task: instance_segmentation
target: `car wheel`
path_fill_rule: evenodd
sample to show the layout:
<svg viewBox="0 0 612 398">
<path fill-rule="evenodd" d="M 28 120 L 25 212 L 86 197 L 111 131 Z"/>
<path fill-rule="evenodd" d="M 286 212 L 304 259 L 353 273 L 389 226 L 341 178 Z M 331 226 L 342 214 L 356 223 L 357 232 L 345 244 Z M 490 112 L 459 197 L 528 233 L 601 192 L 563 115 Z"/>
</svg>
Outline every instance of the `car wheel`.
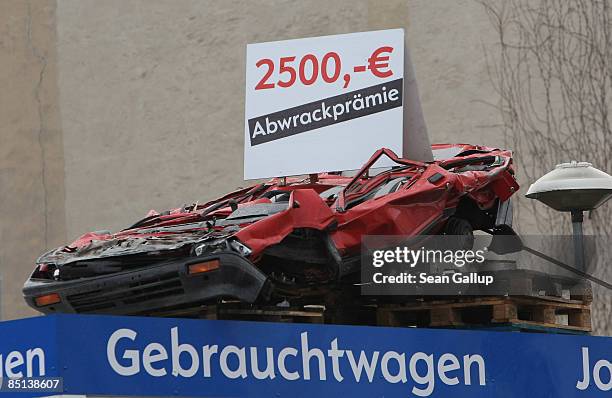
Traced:
<svg viewBox="0 0 612 398">
<path fill-rule="evenodd" d="M 453 236 L 450 246 L 454 249 L 459 250 L 461 249 L 468 250 L 473 248 L 474 240 L 473 228 L 470 222 L 462 218 L 454 217 L 450 217 L 447 222 L 444 231 L 444 235 Z"/>
</svg>

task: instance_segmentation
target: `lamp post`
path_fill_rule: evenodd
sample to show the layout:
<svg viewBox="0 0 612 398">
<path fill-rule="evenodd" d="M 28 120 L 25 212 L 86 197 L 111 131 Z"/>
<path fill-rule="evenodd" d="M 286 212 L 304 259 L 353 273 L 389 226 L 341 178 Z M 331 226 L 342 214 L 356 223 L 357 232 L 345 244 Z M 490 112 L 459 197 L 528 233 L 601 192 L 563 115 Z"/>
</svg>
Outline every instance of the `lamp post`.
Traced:
<svg viewBox="0 0 612 398">
<path fill-rule="evenodd" d="M 570 212 L 572 218 L 575 266 L 577 270 L 585 272 L 583 232 L 583 213 L 599 207 L 612 197 L 612 177 L 606 173 L 593 167 L 590 163 L 571 161 L 573 162 L 558 164 L 555 169 L 540 178 L 531 185 L 525 196 L 531 199 L 536 199 L 555 210 L 563 212 Z"/>
</svg>

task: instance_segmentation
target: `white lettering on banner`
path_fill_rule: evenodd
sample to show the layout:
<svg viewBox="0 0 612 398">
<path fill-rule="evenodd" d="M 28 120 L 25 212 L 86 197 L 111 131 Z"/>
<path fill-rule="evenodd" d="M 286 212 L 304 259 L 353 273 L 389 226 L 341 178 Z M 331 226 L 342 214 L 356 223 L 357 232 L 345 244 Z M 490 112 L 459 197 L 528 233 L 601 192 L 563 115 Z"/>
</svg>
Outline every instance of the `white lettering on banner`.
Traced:
<svg viewBox="0 0 612 398">
<path fill-rule="evenodd" d="M 189 344 L 179 344 L 178 339 L 178 328 L 174 326 L 171 330 L 172 354 L 172 372 L 173 376 L 191 377 L 195 375 L 199 367 L 198 355 L 196 349 Z M 190 358 L 190 366 L 186 369 L 183 368 L 180 362 L 180 358 L 182 353 L 188 354 Z"/>
<path fill-rule="evenodd" d="M 460 364 L 458 359 L 455 355 L 447 353 L 441 356 L 438 362 L 438 371 L 440 379 L 447 385 L 456 385 L 460 383 L 458 377 L 450 377 L 445 374 L 449 372 L 460 369 Z M 451 362 L 451 365 L 446 365 L 445 362 Z"/>
<path fill-rule="evenodd" d="M 318 361 L 319 373 L 319 380 L 326 380 L 325 359 L 322 350 L 315 348 L 309 350 L 308 343 L 308 337 L 306 332 L 301 333 L 302 362 L 303 366 L 303 376 L 305 380 L 310 380 L 310 361 L 312 357 L 316 357 Z"/>
<path fill-rule="evenodd" d="M 211 377 L 211 360 L 212 356 L 218 352 L 218 347 L 217 345 L 213 345 L 211 346 L 207 345 L 203 347 L 203 369 L 204 377 Z"/>
<path fill-rule="evenodd" d="M 245 378 L 247 377 L 246 364 L 246 358 L 245 349 L 236 347 L 232 345 L 228 345 L 221 351 L 220 358 L 220 363 L 223 374 L 227 377 L 231 379 L 235 379 L 240 377 Z M 237 369 L 233 370 L 229 368 L 228 361 L 228 356 L 231 354 L 235 355 L 238 359 L 239 364 Z"/>
<path fill-rule="evenodd" d="M 352 370 L 356 381 L 359 382 L 364 369 L 370 383 L 372 383 L 373 379 L 379 354 L 378 350 L 373 352 L 371 361 L 369 363 L 367 357 L 364 351 L 360 351 L 359 360 L 356 364 L 353 354 L 353 352 L 349 350 L 346 353 Z"/>
<path fill-rule="evenodd" d="M 266 365 L 265 370 L 261 371 L 258 366 L 257 347 L 251 347 L 250 350 L 251 363 L 251 367 L 253 374 L 257 379 L 262 380 L 268 378 L 273 379 L 275 378 L 274 365 L 274 355 L 273 348 L 269 347 L 266 348 Z"/>
<path fill-rule="evenodd" d="M 309 125 L 327 119 L 331 119 L 335 122 L 344 115 L 347 120 L 352 113 L 351 119 L 359 116 L 358 112 L 364 110 L 367 112 L 370 108 L 385 105 L 390 102 L 397 102 L 401 106 L 399 89 L 394 88 L 390 89 L 387 94 L 387 87 L 381 86 L 382 93 L 376 93 L 368 95 L 354 94 L 353 99 L 329 105 L 323 100 L 315 106 L 311 106 L 308 111 L 302 112 L 303 106 L 299 107 L 298 113 L 292 113 L 292 109 L 274 113 L 272 119 L 268 116 L 264 116 L 254 119 L 253 130 L 251 134 L 252 139 L 262 136 L 289 131 L 293 129 L 302 129 L 307 131 Z M 315 114 L 321 114 L 323 117 L 315 116 Z"/>
<path fill-rule="evenodd" d="M 161 344 L 157 343 L 151 343 L 144 349 L 143 356 L 143 366 L 148 373 L 153 376 L 157 377 L 161 377 L 167 374 L 166 370 L 163 368 L 159 369 L 153 366 L 153 362 L 154 363 L 168 359 L 167 351 Z"/>
<path fill-rule="evenodd" d="M 213 370 L 221 371 L 215 375 L 232 379 L 245 379 L 251 376 L 258 380 L 273 379 L 278 375 L 286 380 L 327 380 L 327 368 L 331 365 L 334 382 L 360 382 L 363 378 L 372 383 L 377 372 L 389 383 L 410 383 L 412 394 L 422 397 L 427 397 L 433 394 L 437 382 L 450 386 L 462 384 L 466 386 L 472 385 L 473 376 L 478 378 L 473 382 L 479 386 L 486 386 L 486 369 L 484 357 L 477 354 L 465 354 L 462 359 L 451 353 L 443 353 L 437 360 L 434 354 L 422 352 L 410 354 L 393 351 L 367 353 L 361 350 L 358 355 L 349 349 L 340 348 L 338 337 L 332 339 L 327 350 L 310 346 L 307 332 L 300 333 L 300 347 L 250 347 L 207 345 L 201 346 L 201 356 L 194 345 L 180 340 L 179 329 L 174 327 L 170 329 L 170 348 L 159 342 L 151 342 L 140 352 L 137 348 L 143 344 L 137 341 L 138 333 L 130 329 L 119 329 L 112 333 L 107 342 L 107 360 L 113 371 L 122 376 L 132 376 L 141 373 L 141 363 L 146 373 L 154 377 L 168 376 L 190 378 L 195 376 L 201 365 L 203 378 L 213 377 Z M 611 366 L 609 362 L 604 360 L 597 362 L 593 371 L 593 379 L 598 386 L 610 386 L 600 378 L 602 369 Z M 353 377 L 348 377 L 350 373 L 341 374 L 341 368 L 349 365 Z M 590 380 L 590 373 L 585 373 L 584 381 L 588 387 Z M 13 363 L 20 362 L 12 358 Z M 586 353 L 588 365 L 588 348 Z"/>
<path fill-rule="evenodd" d="M 331 348 L 328 352 L 328 356 L 332 359 L 332 366 L 333 374 L 335 379 L 340 382 L 344 379 L 340 372 L 340 367 L 339 360 L 344 354 L 344 350 L 339 350 L 338 345 L 337 338 L 331 342 Z"/>
<path fill-rule="evenodd" d="M 121 365 L 116 358 L 115 351 L 116 346 L 119 340 L 124 339 L 135 340 L 137 335 L 135 331 L 128 329 L 119 329 L 110 336 L 107 345 L 107 360 L 115 372 L 123 376 L 132 376 L 140 372 L 138 351 L 132 350 L 126 350 L 122 357 L 130 360 L 130 365 L 128 366 Z"/>
<path fill-rule="evenodd" d="M 593 367 L 593 380 L 597 388 L 602 391 L 608 391 L 612 390 L 612 362 L 605 359 L 599 359 Z M 577 381 L 576 388 L 580 390 L 586 390 L 590 385 L 590 379 L 591 373 L 590 369 L 589 348 L 587 347 L 582 347 L 582 373 L 583 375 L 582 380 Z M 605 381 L 605 375 L 607 372 L 607 381 Z"/>
<path fill-rule="evenodd" d="M 383 356 L 381 360 L 381 370 L 384 377 L 388 382 L 393 383 L 397 383 L 401 382 L 406 383 L 407 379 L 405 365 L 405 354 L 400 354 L 394 351 L 387 351 Z M 397 363 L 398 372 L 394 375 L 389 371 L 389 367 L 388 365 L 390 360 L 395 360 Z"/>
<path fill-rule="evenodd" d="M 471 368 L 473 363 L 477 363 L 478 377 L 479 383 L 481 386 L 485 385 L 485 367 L 484 358 L 479 355 L 466 355 L 463 357 L 464 375 L 465 385 L 471 385 Z"/>
<path fill-rule="evenodd" d="M 19 351 L 12 351 L 6 354 L 7 355 L 0 354 L 0 378 L 4 377 L 15 378 L 30 377 L 45 376 L 46 371 L 45 366 L 45 353 L 43 349 L 39 348 L 34 348 L 26 350 L 25 354 Z M 35 366 L 34 364 L 35 360 L 38 366 L 37 368 L 38 372 L 34 373 Z"/>
<path fill-rule="evenodd" d="M 297 371 L 291 372 L 287 370 L 285 361 L 287 356 L 291 356 L 296 357 L 298 353 L 297 349 L 290 347 L 286 347 L 280 351 L 278 359 L 278 363 L 279 371 L 282 377 L 288 380 L 295 380 L 299 379 L 300 375 Z"/>
<path fill-rule="evenodd" d="M 433 391 L 435 381 L 433 371 L 434 368 L 433 355 L 428 355 L 422 352 L 417 352 L 412 357 L 410 361 L 410 372 L 417 383 L 426 387 L 422 388 L 413 387 L 412 392 L 416 395 L 426 397 L 430 395 Z M 417 361 L 425 361 L 427 371 L 425 375 L 420 375 L 417 370 Z"/>
</svg>

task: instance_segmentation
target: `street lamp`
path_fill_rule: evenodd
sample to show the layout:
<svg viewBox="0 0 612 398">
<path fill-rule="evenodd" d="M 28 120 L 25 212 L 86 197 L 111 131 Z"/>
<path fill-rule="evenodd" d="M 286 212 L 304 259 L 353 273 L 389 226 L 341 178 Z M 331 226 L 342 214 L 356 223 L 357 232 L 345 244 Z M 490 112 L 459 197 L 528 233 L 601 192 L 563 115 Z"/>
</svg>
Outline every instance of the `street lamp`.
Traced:
<svg viewBox="0 0 612 398">
<path fill-rule="evenodd" d="M 536 199 L 557 211 L 570 212 L 572 219 L 575 260 L 575 267 L 580 271 L 585 272 L 584 259 L 583 226 L 583 212 L 592 210 L 600 206 L 612 197 L 612 177 L 606 173 L 593 167 L 590 163 L 571 161 L 573 162 L 558 164 L 555 169 L 540 178 L 531 185 L 525 196 L 531 199 Z"/>
</svg>

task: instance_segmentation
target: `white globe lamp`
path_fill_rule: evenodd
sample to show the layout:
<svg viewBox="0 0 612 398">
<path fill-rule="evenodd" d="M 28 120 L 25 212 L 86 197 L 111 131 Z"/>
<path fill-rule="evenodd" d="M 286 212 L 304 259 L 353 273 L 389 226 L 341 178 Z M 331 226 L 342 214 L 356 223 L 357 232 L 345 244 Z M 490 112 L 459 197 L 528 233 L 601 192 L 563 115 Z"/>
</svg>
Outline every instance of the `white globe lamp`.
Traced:
<svg viewBox="0 0 612 398">
<path fill-rule="evenodd" d="M 575 267 L 580 271 L 584 271 L 583 222 L 583 212 L 595 209 L 603 204 L 612 197 L 612 176 L 595 168 L 590 163 L 571 161 L 573 162 L 558 164 L 555 169 L 540 178 L 530 186 L 525 196 L 531 199 L 535 199 L 558 211 L 571 213 L 573 229 L 575 256 Z"/>
</svg>

